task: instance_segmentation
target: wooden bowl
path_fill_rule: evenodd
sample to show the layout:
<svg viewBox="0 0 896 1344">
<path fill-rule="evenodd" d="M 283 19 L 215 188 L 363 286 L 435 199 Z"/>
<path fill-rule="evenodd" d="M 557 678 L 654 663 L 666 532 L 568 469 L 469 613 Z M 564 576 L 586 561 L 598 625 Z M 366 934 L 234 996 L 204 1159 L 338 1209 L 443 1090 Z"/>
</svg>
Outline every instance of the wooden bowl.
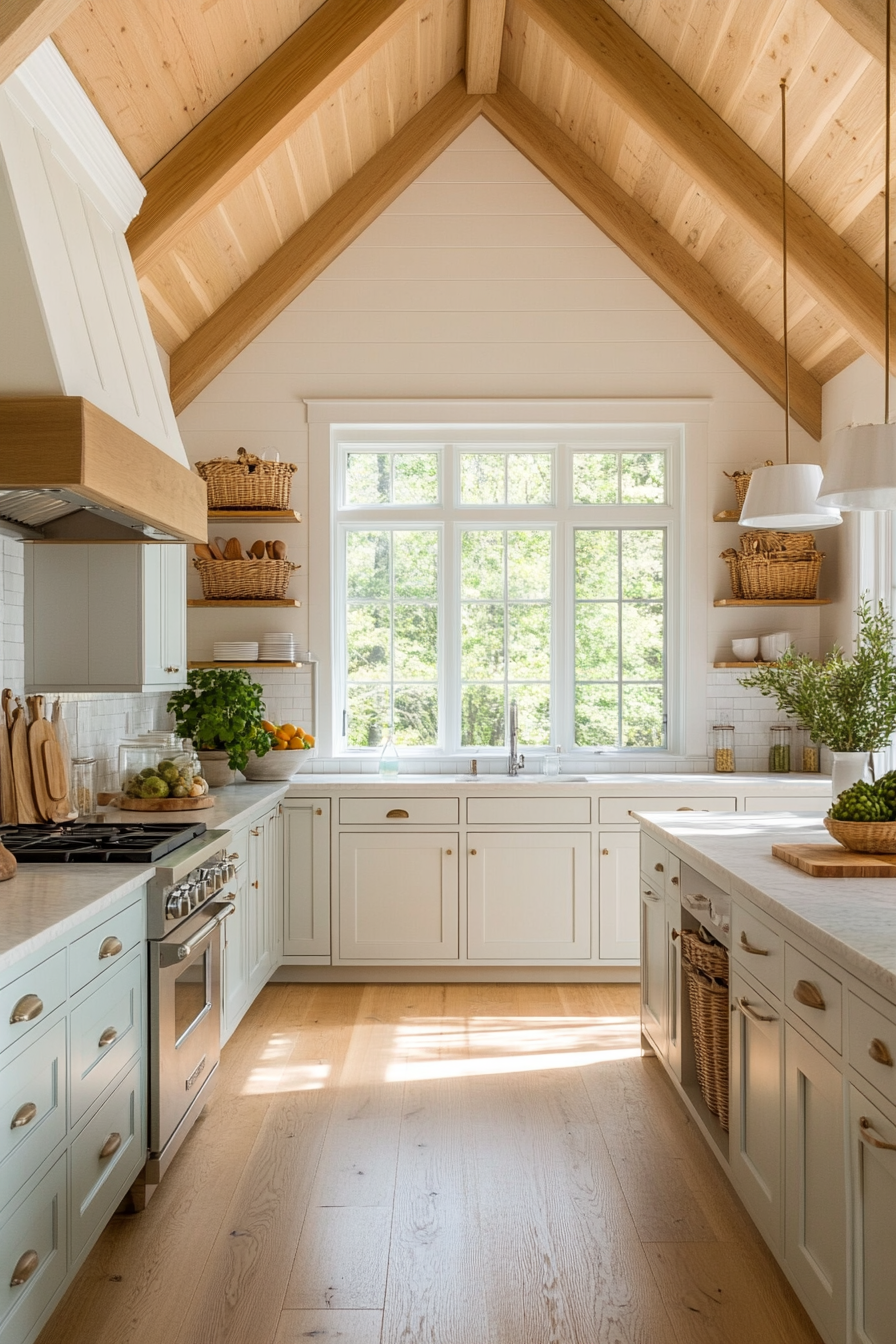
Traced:
<svg viewBox="0 0 896 1344">
<path fill-rule="evenodd" d="M 896 822 L 849 822 L 836 820 L 827 816 L 823 820 L 826 828 L 833 837 L 848 850 L 874 854 L 896 854 Z"/>
</svg>

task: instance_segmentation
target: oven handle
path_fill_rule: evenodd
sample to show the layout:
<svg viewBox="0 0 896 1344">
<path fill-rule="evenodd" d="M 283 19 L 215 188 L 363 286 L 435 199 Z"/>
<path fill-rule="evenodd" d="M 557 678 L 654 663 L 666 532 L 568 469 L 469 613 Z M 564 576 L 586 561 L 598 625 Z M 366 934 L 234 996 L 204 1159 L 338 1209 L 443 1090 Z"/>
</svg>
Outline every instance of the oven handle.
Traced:
<svg viewBox="0 0 896 1344">
<path fill-rule="evenodd" d="M 174 965 L 190 956 L 207 938 L 211 936 L 224 920 L 234 913 L 236 908 L 233 902 L 228 901 L 218 907 L 215 916 L 204 924 L 200 928 L 191 938 L 182 943 L 161 943 L 159 948 L 160 966 L 165 967 Z"/>
</svg>

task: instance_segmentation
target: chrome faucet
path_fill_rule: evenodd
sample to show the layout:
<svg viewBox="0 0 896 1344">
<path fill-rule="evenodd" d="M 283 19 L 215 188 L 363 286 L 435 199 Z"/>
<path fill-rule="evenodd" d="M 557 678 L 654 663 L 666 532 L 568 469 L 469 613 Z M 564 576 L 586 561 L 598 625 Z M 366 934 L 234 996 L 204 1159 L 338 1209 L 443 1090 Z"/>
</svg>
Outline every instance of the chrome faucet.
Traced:
<svg viewBox="0 0 896 1344">
<path fill-rule="evenodd" d="M 516 700 L 512 700 L 510 706 L 509 724 L 510 740 L 510 753 L 508 765 L 508 775 L 514 777 L 525 768 L 525 760 L 524 755 L 518 753 L 518 708 Z"/>
</svg>

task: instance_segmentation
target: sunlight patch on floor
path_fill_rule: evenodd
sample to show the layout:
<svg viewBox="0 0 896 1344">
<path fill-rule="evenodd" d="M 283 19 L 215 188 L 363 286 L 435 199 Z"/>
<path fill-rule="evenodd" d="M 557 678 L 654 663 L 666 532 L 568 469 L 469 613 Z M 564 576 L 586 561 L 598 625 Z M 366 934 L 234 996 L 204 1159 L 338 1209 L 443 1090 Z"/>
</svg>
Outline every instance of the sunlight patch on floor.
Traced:
<svg viewBox="0 0 896 1344">
<path fill-rule="evenodd" d="M 262 1095 L 314 1090 L 322 1089 L 331 1072 L 331 1064 L 320 1061 L 303 1061 L 290 1064 L 257 1067 L 251 1071 L 242 1089 L 242 1095 Z"/>
</svg>

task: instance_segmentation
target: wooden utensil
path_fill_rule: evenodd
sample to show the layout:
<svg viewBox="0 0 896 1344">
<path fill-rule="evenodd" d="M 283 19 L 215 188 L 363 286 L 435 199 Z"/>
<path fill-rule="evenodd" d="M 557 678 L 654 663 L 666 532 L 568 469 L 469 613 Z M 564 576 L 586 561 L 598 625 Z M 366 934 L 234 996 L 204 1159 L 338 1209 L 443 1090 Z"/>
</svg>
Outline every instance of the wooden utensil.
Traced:
<svg viewBox="0 0 896 1344">
<path fill-rule="evenodd" d="M 211 547 L 206 544 L 198 543 L 194 545 L 194 554 L 199 558 L 210 560 L 215 558 Z"/>
<path fill-rule="evenodd" d="M 16 824 L 18 819 L 16 801 L 16 795 L 10 744 L 9 732 L 12 722 L 12 691 L 7 688 L 2 691 L 2 709 L 0 709 L 0 820 L 8 824 Z"/>
<path fill-rule="evenodd" d="M 34 824 L 42 820 L 35 805 L 32 783 L 32 777 L 25 709 L 17 697 L 10 737 L 10 745 L 16 793 L 18 825 Z"/>
<path fill-rule="evenodd" d="M 274 559 L 273 544 L 272 540 L 266 543 L 266 550 L 267 558 Z"/>
<path fill-rule="evenodd" d="M 224 538 L 218 537 L 209 542 L 209 548 L 212 554 L 212 558 L 219 560 L 224 560 L 223 548 L 227 545 Z"/>
<path fill-rule="evenodd" d="M 228 560 L 237 560 L 242 559 L 242 546 L 237 538 L 232 537 L 226 543 L 224 550 L 224 558 Z"/>
<path fill-rule="evenodd" d="M 273 543 L 273 557 L 278 560 L 283 560 L 287 559 L 288 548 L 286 543 L 281 540 L 275 540 Z"/>
<path fill-rule="evenodd" d="M 70 788 L 71 774 L 71 750 L 68 729 L 62 714 L 62 702 L 58 697 L 54 704 L 52 714 L 52 723 L 55 737 L 59 745 L 66 777 L 67 792 Z"/>
<path fill-rule="evenodd" d="M 265 558 L 266 551 L 264 541 L 259 539 L 254 542 L 250 549 L 250 554 L 252 558 L 261 559 Z"/>
<path fill-rule="evenodd" d="M 46 820 L 52 820 L 59 802 L 52 794 L 47 781 L 45 744 L 51 741 L 56 745 L 51 723 L 44 716 L 44 696 L 37 695 L 26 699 L 32 714 L 32 721 L 28 731 L 28 744 L 32 775 L 32 786 L 38 813 Z"/>
<path fill-rule="evenodd" d="M 772 848 L 772 855 L 816 878 L 896 878 L 896 855 L 875 855 L 846 850 L 834 844 L 774 844 Z"/>
</svg>

